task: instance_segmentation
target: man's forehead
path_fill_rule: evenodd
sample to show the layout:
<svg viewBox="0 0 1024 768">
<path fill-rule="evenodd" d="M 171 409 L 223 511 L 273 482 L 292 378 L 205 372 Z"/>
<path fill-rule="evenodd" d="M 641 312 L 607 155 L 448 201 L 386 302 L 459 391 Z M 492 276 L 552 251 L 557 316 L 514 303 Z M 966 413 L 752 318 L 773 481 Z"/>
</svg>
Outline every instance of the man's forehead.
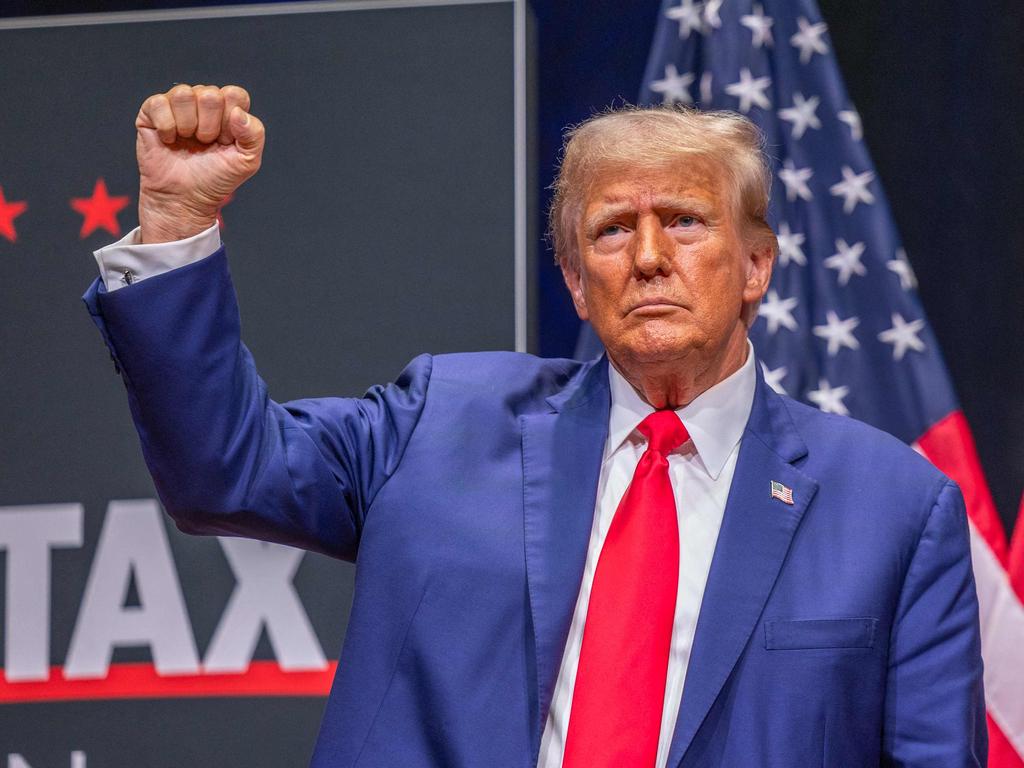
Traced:
<svg viewBox="0 0 1024 768">
<path fill-rule="evenodd" d="M 623 165 L 600 169 L 593 174 L 584 197 L 586 209 L 595 205 L 608 206 L 642 203 L 655 203 L 660 200 L 670 201 L 682 198 L 696 198 L 711 202 L 721 197 L 724 190 L 724 174 L 716 165 L 703 158 L 694 158 L 667 165 L 654 166 L 649 168 Z"/>
</svg>

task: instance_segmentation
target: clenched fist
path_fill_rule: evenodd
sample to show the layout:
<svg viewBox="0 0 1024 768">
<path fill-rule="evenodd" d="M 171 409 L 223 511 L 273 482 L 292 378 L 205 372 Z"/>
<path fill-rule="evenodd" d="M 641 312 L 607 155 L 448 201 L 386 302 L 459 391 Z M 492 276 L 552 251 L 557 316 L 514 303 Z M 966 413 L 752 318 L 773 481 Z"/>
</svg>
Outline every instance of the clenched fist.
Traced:
<svg viewBox="0 0 1024 768">
<path fill-rule="evenodd" d="M 185 239 L 213 225 L 220 208 L 235 190 L 259 169 L 264 145 L 264 127 L 260 120 L 249 113 L 250 97 L 245 90 L 237 86 L 176 85 L 167 92 L 150 96 L 143 104 L 136 119 L 137 137 L 137 157 L 140 173 L 139 217 L 143 244 Z"/>
</svg>

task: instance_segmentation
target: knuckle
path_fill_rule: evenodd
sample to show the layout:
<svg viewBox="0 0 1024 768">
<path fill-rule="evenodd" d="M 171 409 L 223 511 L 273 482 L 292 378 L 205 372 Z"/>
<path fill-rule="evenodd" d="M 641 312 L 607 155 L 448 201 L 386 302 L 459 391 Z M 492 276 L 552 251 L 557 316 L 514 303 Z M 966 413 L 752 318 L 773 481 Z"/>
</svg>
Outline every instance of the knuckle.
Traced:
<svg viewBox="0 0 1024 768">
<path fill-rule="evenodd" d="M 221 90 L 225 98 L 235 103 L 242 104 L 247 106 L 250 101 L 250 97 L 247 91 L 242 87 L 235 85 L 226 85 Z"/>
<path fill-rule="evenodd" d="M 198 93 L 197 98 L 200 106 L 211 108 L 215 108 L 219 106 L 223 103 L 223 98 L 219 90 L 203 87 L 205 88 Z"/>
<path fill-rule="evenodd" d="M 166 95 L 161 93 L 149 96 L 143 103 L 142 110 L 152 113 L 160 112 L 168 107 L 168 101 Z"/>
<path fill-rule="evenodd" d="M 170 101 L 177 104 L 187 103 L 193 100 L 194 94 L 191 86 L 180 84 L 175 86 L 167 92 L 167 96 Z"/>
</svg>

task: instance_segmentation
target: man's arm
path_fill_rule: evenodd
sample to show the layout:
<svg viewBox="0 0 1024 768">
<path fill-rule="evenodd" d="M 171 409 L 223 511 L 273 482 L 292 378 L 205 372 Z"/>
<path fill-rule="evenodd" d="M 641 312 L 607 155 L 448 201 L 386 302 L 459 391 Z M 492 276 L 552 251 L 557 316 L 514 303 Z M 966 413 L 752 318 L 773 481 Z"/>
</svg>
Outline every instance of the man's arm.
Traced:
<svg viewBox="0 0 1024 768">
<path fill-rule="evenodd" d="M 143 452 L 163 504 L 182 530 L 192 533 L 244 535 L 301 547 L 354 560 L 364 515 L 378 490 L 396 469 L 423 409 L 431 366 L 430 357 L 417 358 L 390 386 L 371 389 L 364 398 L 323 398 L 279 404 L 270 399 L 247 348 L 241 342 L 238 310 L 223 248 L 209 257 L 109 294 L 97 279 L 84 298 L 120 367 Z"/>
<path fill-rule="evenodd" d="M 302 547 L 349 559 L 354 559 L 364 515 L 378 490 L 395 470 L 422 411 L 430 369 L 430 358 L 415 360 L 393 386 L 371 390 L 363 399 L 317 399 L 279 405 L 271 400 L 240 337 L 239 314 L 223 248 L 204 254 L 201 247 L 182 261 L 182 240 L 211 244 L 210 233 L 222 201 L 258 169 L 263 145 L 263 126 L 247 112 L 248 96 L 242 89 L 180 86 L 146 100 L 137 118 L 141 229 L 137 241 L 106 252 L 108 264 L 98 256 L 104 280 L 95 280 L 84 299 L 122 375 L 147 464 L 166 509 L 186 532 L 245 535 Z M 145 263 L 146 279 L 127 280 L 110 291 L 107 284 L 119 274 L 112 261 L 125 257 L 126 248 Z M 168 263 L 152 265 L 154 253 Z"/>
<path fill-rule="evenodd" d="M 941 489 L 927 519 L 907 571 L 890 640 L 888 676 L 883 739 L 883 765 L 920 768 L 985 768 L 987 740 L 982 682 L 978 605 L 971 565 L 968 528 L 963 499 L 957 487 L 949 481 Z"/>
</svg>

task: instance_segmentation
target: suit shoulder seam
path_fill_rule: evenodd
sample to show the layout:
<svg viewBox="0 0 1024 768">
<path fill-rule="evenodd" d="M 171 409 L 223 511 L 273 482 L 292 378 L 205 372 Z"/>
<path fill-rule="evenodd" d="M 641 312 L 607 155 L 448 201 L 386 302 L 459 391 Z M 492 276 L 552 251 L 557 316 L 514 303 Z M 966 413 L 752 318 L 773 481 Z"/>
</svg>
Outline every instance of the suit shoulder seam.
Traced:
<svg viewBox="0 0 1024 768">
<path fill-rule="evenodd" d="M 417 414 L 415 423 L 409 431 L 408 436 L 400 449 L 399 455 L 391 470 L 383 480 L 371 497 L 367 499 L 364 514 L 365 519 L 379 494 L 397 472 L 403 462 L 405 454 L 422 419 L 426 406 L 432 379 L 434 360 L 433 355 L 426 354 L 428 365 L 425 375 L 426 381 L 424 385 L 420 408 Z"/>
<path fill-rule="evenodd" d="M 926 532 L 936 512 L 940 507 L 940 498 L 947 489 L 955 489 L 956 485 L 948 478 L 942 475 L 936 483 L 937 487 L 931 497 L 931 502 L 916 536 L 913 549 L 902 577 L 900 589 L 901 595 L 906 586 Z M 893 622 L 893 631 L 897 623 Z"/>
</svg>

